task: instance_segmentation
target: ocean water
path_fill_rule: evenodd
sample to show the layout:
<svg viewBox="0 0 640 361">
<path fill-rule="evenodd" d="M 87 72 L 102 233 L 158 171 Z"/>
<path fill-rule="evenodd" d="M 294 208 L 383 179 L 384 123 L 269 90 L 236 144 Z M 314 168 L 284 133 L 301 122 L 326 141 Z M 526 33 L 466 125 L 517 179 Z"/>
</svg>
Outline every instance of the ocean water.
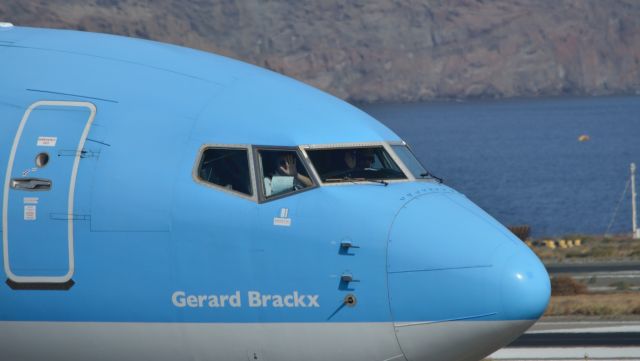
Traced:
<svg viewBox="0 0 640 361">
<path fill-rule="evenodd" d="M 620 97 L 596 97 L 424 103 L 362 105 L 362 109 L 387 125 L 411 145 L 417 156 L 432 173 L 445 179 L 445 183 L 460 191 L 504 224 L 509 225 L 529 224 L 532 228 L 532 236 L 539 237 L 578 234 L 604 234 L 618 207 L 617 213 L 609 234 L 631 233 L 631 205 L 630 188 L 620 202 L 629 177 L 629 164 L 634 161 L 640 167 L 640 96 Z M 590 141 L 578 142 L 579 135 L 588 134 Z M 637 184 L 640 192 L 640 176 L 637 176 Z"/>
</svg>

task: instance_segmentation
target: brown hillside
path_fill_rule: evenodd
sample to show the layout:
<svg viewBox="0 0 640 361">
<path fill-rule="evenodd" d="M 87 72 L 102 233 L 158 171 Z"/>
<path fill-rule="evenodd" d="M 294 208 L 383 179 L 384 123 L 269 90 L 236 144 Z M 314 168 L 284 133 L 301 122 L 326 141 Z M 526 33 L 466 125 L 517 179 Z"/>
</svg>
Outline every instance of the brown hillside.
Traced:
<svg viewBox="0 0 640 361">
<path fill-rule="evenodd" d="M 410 101 L 443 98 L 634 93 L 640 91 L 640 1 L 631 0 L 609 1 L 596 0 L 476 1 L 359 0 L 349 1 L 241 0 L 199 0 L 195 1 L 161 0 L 5 0 L 0 3 L 0 19 L 19 25 L 77 29 L 135 36 L 173 43 L 220 53 L 276 70 L 317 86 L 338 96 L 356 101 Z"/>
</svg>

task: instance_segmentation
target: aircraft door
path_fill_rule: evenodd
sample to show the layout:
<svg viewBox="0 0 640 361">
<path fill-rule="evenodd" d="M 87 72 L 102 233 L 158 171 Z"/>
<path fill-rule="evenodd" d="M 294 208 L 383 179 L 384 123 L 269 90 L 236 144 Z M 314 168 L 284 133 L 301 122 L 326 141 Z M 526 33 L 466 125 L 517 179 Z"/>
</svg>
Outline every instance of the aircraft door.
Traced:
<svg viewBox="0 0 640 361">
<path fill-rule="evenodd" d="M 40 101 L 31 105 L 24 114 L 14 139 L 5 176 L 3 198 L 3 215 L 2 224 L 4 269 L 10 285 L 47 284 L 52 285 L 70 283 L 74 272 L 74 250 L 73 223 L 75 183 L 84 144 L 96 113 L 95 105 L 87 102 L 55 101 Z"/>
</svg>

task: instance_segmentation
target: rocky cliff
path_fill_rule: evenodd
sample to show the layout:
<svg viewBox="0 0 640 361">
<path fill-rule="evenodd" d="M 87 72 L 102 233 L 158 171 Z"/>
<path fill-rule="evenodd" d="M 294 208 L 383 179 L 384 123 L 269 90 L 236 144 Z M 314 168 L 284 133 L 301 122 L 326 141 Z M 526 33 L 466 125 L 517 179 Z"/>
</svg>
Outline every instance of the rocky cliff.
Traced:
<svg viewBox="0 0 640 361">
<path fill-rule="evenodd" d="M 632 0 L 441 1 L 393 0 L 191 0 L 5 0 L 0 3 L 0 20 L 10 21 L 18 25 L 76 29 L 126 35 L 168 42 L 220 53 L 284 73 L 352 101 L 414 101 L 442 98 L 495 97 L 632 93 L 640 92 L 640 1 Z"/>
</svg>

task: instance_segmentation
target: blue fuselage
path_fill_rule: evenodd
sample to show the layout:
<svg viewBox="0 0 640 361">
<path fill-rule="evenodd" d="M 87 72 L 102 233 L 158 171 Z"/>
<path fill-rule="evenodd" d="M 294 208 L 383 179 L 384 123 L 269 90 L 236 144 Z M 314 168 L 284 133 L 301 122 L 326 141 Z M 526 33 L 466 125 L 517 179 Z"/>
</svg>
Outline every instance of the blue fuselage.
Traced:
<svg viewBox="0 0 640 361">
<path fill-rule="evenodd" d="M 329 185 L 316 180 L 309 190 L 270 200 L 260 195 L 259 170 L 252 174 L 253 197 L 244 197 L 199 183 L 193 173 L 204 146 L 244 146 L 253 158 L 260 147 L 291 147 L 304 156 L 308 146 L 363 144 L 387 145 L 401 141 L 397 135 L 361 111 L 326 94 L 275 73 L 215 55 L 153 42 L 97 34 L 13 27 L 0 29 L 0 167 L 3 183 L 3 268 L 7 279 L 0 288 L 0 345 L 15 360 L 48 359 L 161 359 L 280 360 L 311 359 L 390 360 L 472 360 L 506 344 L 536 321 L 546 309 L 550 291 L 548 276 L 540 261 L 522 242 L 463 195 L 442 184 L 409 176 L 406 180 L 388 183 L 358 182 Z M 47 166 L 34 166 L 34 159 L 44 152 L 49 158 Z M 121 348 L 109 356 L 96 345 Z M 55 348 L 25 347 L 35 342 Z"/>
</svg>

